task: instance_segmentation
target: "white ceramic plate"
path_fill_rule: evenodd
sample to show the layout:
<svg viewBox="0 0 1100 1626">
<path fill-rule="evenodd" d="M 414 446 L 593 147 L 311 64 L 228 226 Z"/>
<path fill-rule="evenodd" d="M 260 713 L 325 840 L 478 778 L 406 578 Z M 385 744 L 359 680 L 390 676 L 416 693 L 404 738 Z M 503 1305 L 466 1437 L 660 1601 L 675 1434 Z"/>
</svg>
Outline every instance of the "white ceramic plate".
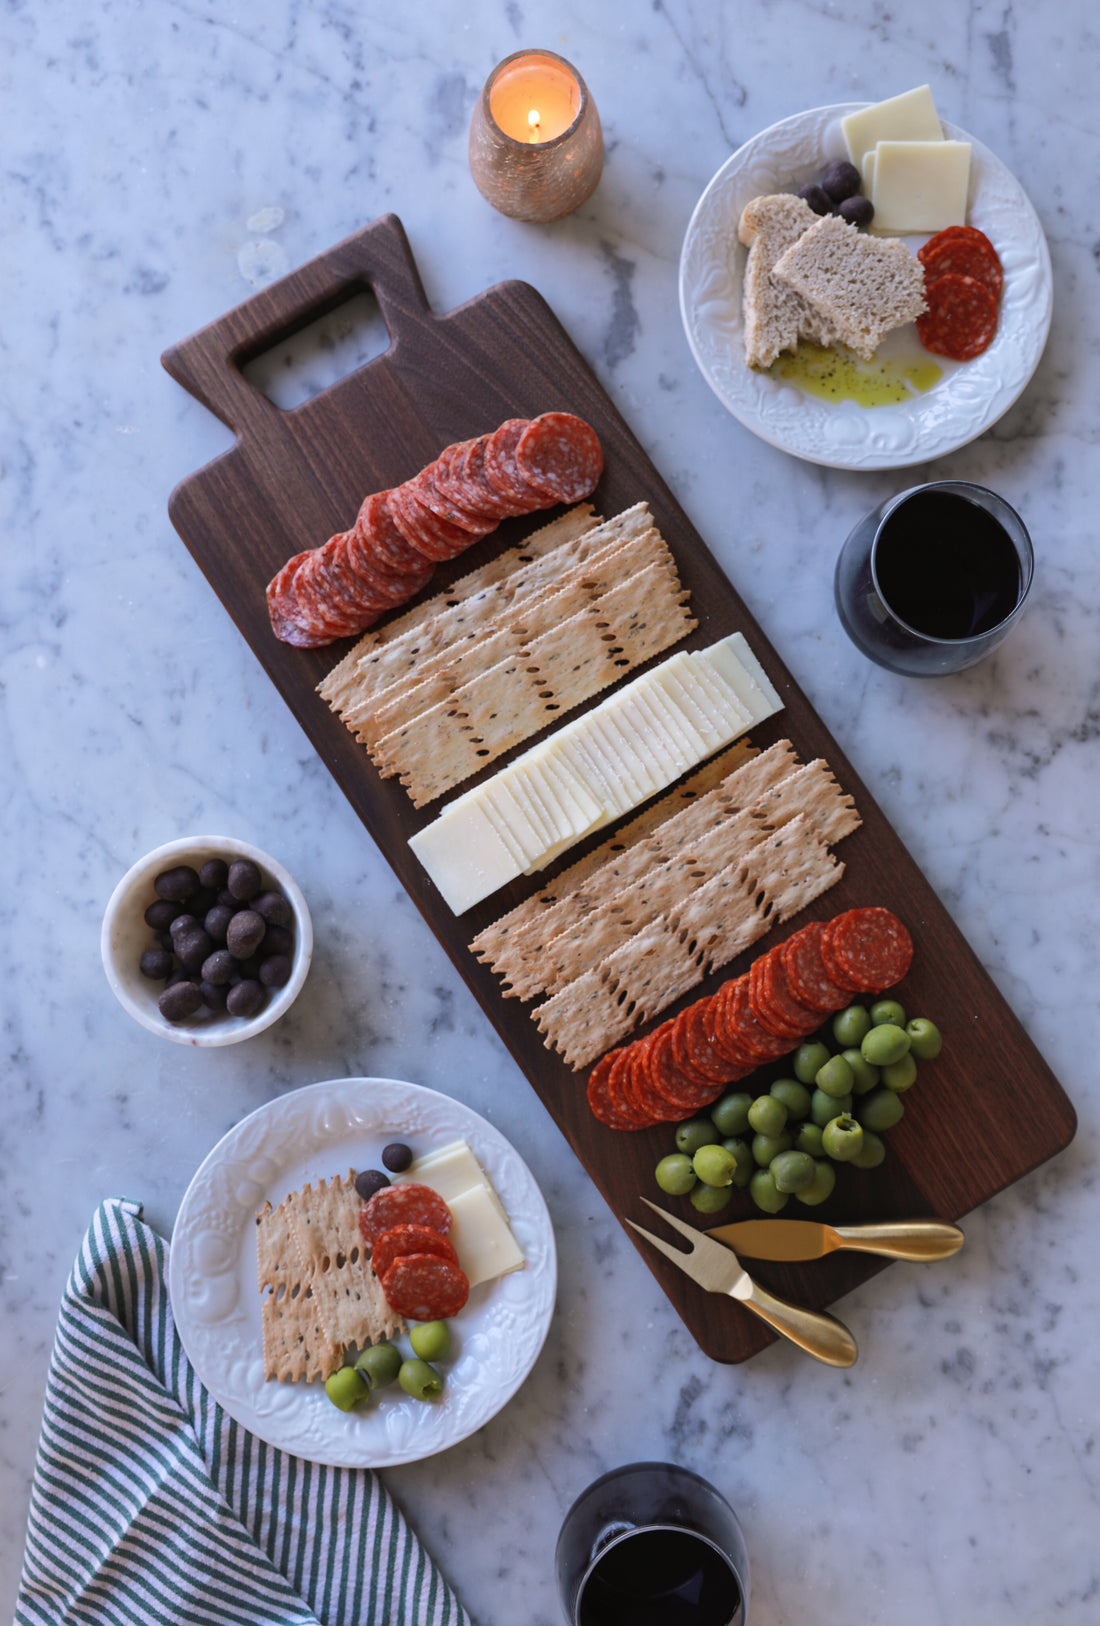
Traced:
<svg viewBox="0 0 1100 1626">
<path fill-rule="evenodd" d="M 830 159 L 847 156 L 839 121 L 865 102 L 813 109 L 778 123 L 746 143 L 718 171 L 699 200 L 686 233 L 680 264 L 680 303 L 688 342 L 704 376 L 726 408 L 758 437 L 798 457 L 828 466 L 851 469 L 891 469 L 926 462 L 951 452 L 984 432 L 1006 412 L 1028 383 L 1040 359 L 1051 323 L 1053 292 L 1049 252 L 1037 215 L 1017 180 L 988 149 L 958 128 L 942 121 L 946 137 L 972 142 L 968 222 L 988 234 L 1000 253 L 1005 280 L 997 335 L 982 356 L 963 364 L 931 356 L 945 374 L 932 389 L 904 403 L 867 409 L 853 402 L 828 403 L 744 365 L 742 331 L 742 278 L 747 251 L 737 238 L 737 225 L 743 208 L 754 196 L 791 190 L 817 178 Z M 901 347 L 921 351 L 913 328 L 890 334 L 878 354 L 887 356 Z M 928 239 L 926 235 L 905 239 L 915 248 Z"/>
<path fill-rule="evenodd" d="M 454 1445 L 487 1423 L 511 1398 L 532 1369 L 549 1327 L 556 1292 L 556 1255 L 550 1218 L 538 1187 L 516 1150 L 488 1122 L 456 1100 L 422 1087 L 391 1079 L 361 1078 L 317 1083 L 263 1106 L 230 1131 L 204 1161 L 183 1198 L 171 1241 L 169 1283 L 173 1314 L 186 1352 L 203 1384 L 232 1417 L 265 1441 L 307 1459 L 336 1466 L 385 1467 L 418 1460 Z M 460 1138 L 467 1141 L 497 1190 L 527 1261 L 525 1268 L 473 1289 L 465 1309 L 451 1322 L 452 1352 L 442 1367 L 445 1390 L 439 1402 L 416 1402 L 394 1385 L 380 1391 L 361 1410 L 345 1415 L 328 1401 L 321 1385 L 268 1382 L 264 1379 L 254 1220 L 265 1199 L 275 1204 L 306 1182 L 380 1165 L 383 1145 L 400 1138 L 421 1154 Z"/>
</svg>

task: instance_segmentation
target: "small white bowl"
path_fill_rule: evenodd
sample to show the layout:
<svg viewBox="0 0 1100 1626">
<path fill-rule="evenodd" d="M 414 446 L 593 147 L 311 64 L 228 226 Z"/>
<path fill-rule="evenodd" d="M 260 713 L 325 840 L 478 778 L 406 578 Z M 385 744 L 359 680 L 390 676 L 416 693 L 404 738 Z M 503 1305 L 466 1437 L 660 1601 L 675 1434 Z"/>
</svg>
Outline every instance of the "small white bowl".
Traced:
<svg viewBox="0 0 1100 1626">
<path fill-rule="evenodd" d="M 163 844 L 138 861 L 118 883 L 108 903 L 101 932 L 101 953 L 107 978 L 117 998 L 130 1015 L 151 1032 L 177 1043 L 198 1047 L 216 1047 L 240 1042 L 268 1028 L 288 1010 L 303 986 L 311 962 L 313 942 L 312 922 L 305 898 L 289 873 L 274 859 L 248 843 L 228 837 L 198 836 Z M 162 871 L 187 862 L 197 869 L 209 858 L 250 858 L 260 867 L 265 887 L 280 890 L 294 909 L 295 943 L 291 975 L 284 987 L 272 990 L 265 1008 L 251 1018 L 202 1011 L 180 1023 L 168 1023 L 157 1008 L 161 985 L 142 975 L 138 963 L 143 952 L 154 945 L 153 934 L 144 919 L 144 911 L 156 898 L 154 879 Z"/>
</svg>

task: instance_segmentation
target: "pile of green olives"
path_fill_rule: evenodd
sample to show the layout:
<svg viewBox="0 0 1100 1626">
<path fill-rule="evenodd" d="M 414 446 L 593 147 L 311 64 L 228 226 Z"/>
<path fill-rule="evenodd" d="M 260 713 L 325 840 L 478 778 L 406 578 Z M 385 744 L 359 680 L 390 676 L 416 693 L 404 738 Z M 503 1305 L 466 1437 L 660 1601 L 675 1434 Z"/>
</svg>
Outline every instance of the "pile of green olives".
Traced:
<svg viewBox="0 0 1100 1626">
<path fill-rule="evenodd" d="M 443 1390 L 443 1378 L 433 1363 L 444 1360 L 450 1351 L 450 1331 L 445 1321 L 414 1323 L 408 1334 L 413 1356 L 406 1358 L 395 1344 L 383 1342 L 365 1348 L 353 1363 L 343 1366 L 326 1380 L 325 1391 L 329 1400 L 341 1411 L 350 1412 L 362 1407 L 373 1392 L 396 1381 L 402 1390 L 413 1398 L 428 1401 L 438 1398 Z"/>
<path fill-rule="evenodd" d="M 792 1195 L 808 1207 L 823 1203 L 834 1190 L 838 1162 L 869 1170 L 882 1163 L 887 1153 L 882 1136 L 900 1120 L 904 1111 L 903 1097 L 917 1079 L 917 1061 L 933 1060 L 942 1050 L 942 1038 L 935 1024 L 923 1016 L 908 1020 L 898 1000 L 881 999 L 869 1007 L 855 1003 L 837 1014 L 823 1034 L 801 1044 L 789 1059 L 790 1073 L 775 1078 L 764 1094 L 732 1089 L 711 1106 L 708 1115 L 683 1122 L 676 1129 L 676 1151 L 660 1159 L 654 1172 L 659 1188 L 670 1195 L 686 1195 L 700 1214 L 715 1214 L 728 1205 L 735 1189 L 746 1188 L 755 1205 L 767 1214 L 780 1213 Z"/>
</svg>

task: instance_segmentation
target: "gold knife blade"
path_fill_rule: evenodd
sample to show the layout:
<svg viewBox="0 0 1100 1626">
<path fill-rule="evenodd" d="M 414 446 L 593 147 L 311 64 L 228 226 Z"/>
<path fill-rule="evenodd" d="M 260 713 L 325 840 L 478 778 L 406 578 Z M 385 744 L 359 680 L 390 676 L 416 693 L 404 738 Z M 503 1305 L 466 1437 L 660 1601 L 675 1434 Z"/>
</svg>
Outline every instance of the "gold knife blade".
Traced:
<svg viewBox="0 0 1100 1626">
<path fill-rule="evenodd" d="M 839 1250 L 859 1251 L 912 1262 L 924 1262 L 950 1257 L 962 1247 L 965 1234 L 956 1226 L 935 1220 L 917 1219 L 834 1227 L 820 1222 L 796 1219 L 769 1218 L 735 1222 L 710 1229 L 706 1234 L 752 1258 L 789 1262 L 819 1259 Z"/>
</svg>

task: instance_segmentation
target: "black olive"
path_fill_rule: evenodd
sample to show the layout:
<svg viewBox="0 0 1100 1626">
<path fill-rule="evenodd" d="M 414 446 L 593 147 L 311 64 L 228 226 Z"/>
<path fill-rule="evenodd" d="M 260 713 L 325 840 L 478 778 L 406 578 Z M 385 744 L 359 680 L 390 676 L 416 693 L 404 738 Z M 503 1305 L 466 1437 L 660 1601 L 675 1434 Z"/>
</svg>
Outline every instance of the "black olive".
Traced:
<svg viewBox="0 0 1100 1626">
<path fill-rule="evenodd" d="M 161 948 L 147 950 L 140 956 L 139 967 L 142 975 L 152 980 L 165 980 L 172 972 L 175 962 L 173 954 Z"/>
<path fill-rule="evenodd" d="M 253 954 L 263 940 L 266 932 L 266 924 L 263 917 L 248 908 L 237 913 L 228 924 L 226 939 L 227 948 L 239 959 L 247 959 Z"/>
<path fill-rule="evenodd" d="M 224 859 L 218 858 L 210 858 L 202 865 L 199 871 L 199 877 L 203 887 L 211 889 L 216 892 L 226 887 L 228 879 L 228 865 Z"/>
<path fill-rule="evenodd" d="M 161 1014 L 169 1022 L 181 1021 L 192 1015 L 201 1007 L 203 1000 L 199 987 L 190 981 L 180 981 L 170 985 L 159 997 L 158 1006 Z"/>
<path fill-rule="evenodd" d="M 403 1143 L 390 1143 L 384 1149 L 381 1155 L 381 1159 L 385 1167 L 392 1172 L 399 1173 L 407 1169 L 413 1160 L 413 1154 L 410 1148 Z"/>
<path fill-rule="evenodd" d="M 271 954 L 262 959 L 259 966 L 259 979 L 266 987 L 277 988 L 285 986 L 291 977 L 292 963 L 286 954 Z"/>
<path fill-rule="evenodd" d="M 259 867 L 250 859 L 236 859 L 230 867 L 228 874 L 228 889 L 235 900 L 248 901 L 256 897 L 264 889 Z"/>
<path fill-rule="evenodd" d="M 861 185 L 861 177 L 859 169 L 848 160 L 835 160 L 827 166 L 820 180 L 821 188 L 833 203 L 839 203 L 859 192 Z"/>
<path fill-rule="evenodd" d="M 870 200 L 862 194 L 846 198 L 838 206 L 836 213 L 848 223 L 858 228 L 868 226 L 874 218 L 874 209 Z"/>
<path fill-rule="evenodd" d="M 199 890 L 199 877 L 194 869 L 185 864 L 162 872 L 155 877 L 154 888 L 159 898 L 176 902 L 186 901 Z"/>
<path fill-rule="evenodd" d="M 387 1176 L 378 1170 L 366 1170 L 357 1174 L 355 1181 L 355 1187 L 358 1195 L 365 1201 L 369 1200 L 377 1191 L 389 1186 L 390 1182 Z"/>
<path fill-rule="evenodd" d="M 805 201 L 814 213 L 823 216 L 832 213 L 833 202 L 820 186 L 812 182 L 799 189 L 797 195 Z"/>
<path fill-rule="evenodd" d="M 227 996 L 227 1009 L 231 1014 L 244 1017 L 252 1017 L 262 1009 L 266 1001 L 266 991 L 260 983 L 253 979 L 244 979 L 232 985 Z"/>
</svg>

